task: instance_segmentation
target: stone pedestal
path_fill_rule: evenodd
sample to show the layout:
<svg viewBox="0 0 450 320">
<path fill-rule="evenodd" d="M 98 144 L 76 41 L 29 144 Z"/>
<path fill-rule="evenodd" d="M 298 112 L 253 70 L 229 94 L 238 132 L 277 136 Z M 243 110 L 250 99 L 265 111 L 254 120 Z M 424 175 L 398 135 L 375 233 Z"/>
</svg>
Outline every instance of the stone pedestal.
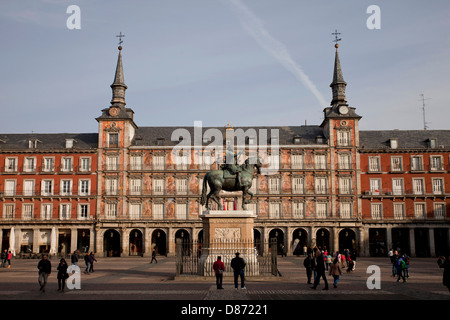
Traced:
<svg viewBox="0 0 450 320">
<path fill-rule="evenodd" d="M 226 268 L 224 276 L 233 276 L 233 271 L 230 266 L 231 260 L 235 257 L 235 253 L 239 252 L 241 257 L 245 260 L 246 264 L 245 272 L 246 276 L 259 276 L 259 271 L 256 252 L 253 239 L 253 229 L 255 216 L 252 211 L 243 211 L 238 210 L 230 211 L 223 211 L 216 210 L 212 211 L 206 211 L 200 216 L 203 223 L 203 230 L 204 236 L 202 253 L 199 263 L 199 273 L 204 276 L 214 276 L 214 272 L 212 267 L 218 256 L 221 256 Z"/>
</svg>

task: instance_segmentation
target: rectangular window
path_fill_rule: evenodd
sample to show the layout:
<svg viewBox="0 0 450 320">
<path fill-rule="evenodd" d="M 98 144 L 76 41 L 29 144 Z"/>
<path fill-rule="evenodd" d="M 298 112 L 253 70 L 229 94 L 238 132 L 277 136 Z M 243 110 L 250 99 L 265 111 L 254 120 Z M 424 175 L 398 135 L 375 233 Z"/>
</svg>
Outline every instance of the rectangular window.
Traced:
<svg viewBox="0 0 450 320">
<path fill-rule="evenodd" d="M 258 178 L 253 178 L 252 183 L 252 185 L 250 189 L 248 190 L 254 194 L 257 194 Z"/>
<path fill-rule="evenodd" d="M 338 131 L 337 140 L 337 145 L 340 146 L 349 146 L 351 141 L 350 135 L 350 131 Z"/>
<path fill-rule="evenodd" d="M 31 220 L 33 217 L 33 204 L 23 204 L 22 213 L 22 219 L 27 220 Z"/>
<path fill-rule="evenodd" d="M 176 204 L 175 213 L 176 219 L 183 220 L 184 220 L 188 219 L 187 214 L 187 205 L 183 203 L 179 204 L 180 203 Z"/>
<path fill-rule="evenodd" d="M 130 181 L 130 195 L 141 195 L 142 187 L 142 179 L 140 178 L 131 178 Z"/>
<path fill-rule="evenodd" d="M 304 178 L 302 177 L 294 177 L 292 180 L 292 193 L 297 194 L 303 194 L 304 192 Z"/>
<path fill-rule="evenodd" d="M 349 218 L 351 217 L 352 205 L 350 202 L 344 202 L 340 203 L 340 217 L 343 218 Z"/>
<path fill-rule="evenodd" d="M 444 194 L 443 183 L 443 179 L 437 178 L 433 179 L 432 178 L 432 182 L 433 194 L 440 194 L 438 195 Z"/>
<path fill-rule="evenodd" d="M 269 158 L 269 164 L 271 169 L 276 169 L 280 168 L 280 156 L 279 154 L 277 155 L 270 155 Z"/>
<path fill-rule="evenodd" d="M 175 161 L 177 171 L 178 170 L 187 170 L 189 167 L 189 155 L 186 155 L 182 154 L 184 155 L 179 155 L 175 156 Z"/>
<path fill-rule="evenodd" d="M 106 208 L 106 218 L 113 219 L 117 218 L 117 203 L 107 203 Z"/>
<path fill-rule="evenodd" d="M 14 196 L 16 193 L 16 181 L 14 180 L 6 180 L 5 183 L 5 188 L 4 192 L 6 196 Z"/>
<path fill-rule="evenodd" d="M 412 156 L 411 159 L 411 171 L 422 171 L 424 170 L 423 165 L 423 160 L 421 156 Z"/>
<path fill-rule="evenodd" d="M 399 172 L 403 171 L 403 168 L 402 157 L 396 156 L 392 156 L 391 159 L 391 171 L 395 172 Z"/>
<path fill-rule="evenodd" d="M 374 219 L 382 219 L 382 204 L 378 203 L 372 203 L 371 206 L 371 218 Z"/>
<path fill-rule="evenodd" d="M 117 156 L 108 156 L 106 159 L 106 170 L 110 170 L 115 171 L 120 169 L 119 166 L 119 157 Z"/>
<path fill-rule="evenodd" d="M 272 194 L 276 194 L 280 193 L 280 179 L 278 178 L 269 178 L 269 193 Z"/>
<path fill-rule="evenodd" d="M 424 184 L 424 180 L 422 179 L 414 179 L 412 180 L 413 184 L 413 193 L 416 195 L 422 195 L 425 193 Z"/>
<path fill-rule="evenodd" d="M 433 171 L 442 171 L 443 169 L 443 165 L 442 156 L 431 156 L 430 161 L 430 169 Z"/>
<path fill-rule="evenodd" d="M 416 203 L 414 207 L 415 213 L 415 218 L 420 219 L 424 219 L 426 216 L 426 211 L 425 204 L 423 203 Z"/>
<path fill-rule="evenodd" d="M 91 171 L 90 160 L 90 158 L 80 158 L 79 163 L 79 171 L 83 172 L 87 172 Z"/>
<path fill-rule="evenodd" d="M 67 158 L 62 158 L 62 165 L 61 170 L 64 172 L 69 172 L 73 171 L 73 163 L 72 158 L 66 157 Z"/>
<path fill-rule="evenodd" d="M 340 177 L 339 180 L 339 193 L 342 194 L 350 194 L 351 192 L 351 178 L 349 177 Z"/>
<path fill-rule="evenodd" d="M 187 179 L 176 179 L 175 182 L 176 186 L 176 190 L 177 194 L 187 194 Z"/>
<path fill-rule="evenodd" d="M 327 178 L 323 177 L 321 177 L 315 179 L 315 193 L 318 194 L 326 194 L 327 192 Z"/>
<path fill-rule="evenodd" d="M 52 217 L 52 204 L 42 204 L 41 209 L 41 219 L 44 220 L 50 220 Z"/>
<path fill-rule="evenodd" d="M 78 218 L 81 219 L 88 219 L 89 217 L 89 205 L 87 204 L 79 204 L 78 209 Z"/>
<path fill-rule="evenodd" d="M 44 158 L 43 160 L 43 164 L 42 171 L 47 172 L 53 172 L 54 170 L 54 159 L 52 158 Z"/>
<path fill-rule="evenodd" d="M 378 157 L 370 157 L 368 158 L 369 162 L 369 172 L 380 172 L 381 170 L 380 162 L 380 158 Z"/>
<path fill-rule="evenodd" d="M 4 204 L 3 211 L 3 218 L 6 219 L 14 219 L 14 204 Z"/>
<path fill-rule="evenodd" d="M 130 208 L 129 206 L 130 211 L 129 215 L 131 219 L 141 219 L 141 204 L 134 203 L 130 203 Z"/>
<path fill-rule="evenodd" d="M 199 153 L 198 157 L 199 167 L 200 170 L 208 170 L 210 169 L 213 162 L 213 157 L 211 156 L 211 152 L 208 151 L 208 152 Z"/>
<path fill-rule="evenodd" d="M 340 154 L 338 157 L 338 165 L 339 169 L 343 170 L 347 170 L 351 169 L 351 156 L 348 154 Z"/>
<path fill-rule="evenodd" d="M 106 179 L 106 195 L 117 195 L 118 193 L 118 180 L 116 179 Z"/>
<path fill-rule="evenodd" d="M 70 211 L 71 205 L 69 204 L 61 204 L 60 207 L 60 220 L 66 220 L 70 219 Z"/>
<path fill-rule="evenodd" d="M 5 163 L 5 172 L 17 172 L 17 159 L 15 158 L 6 158 Z"/>
<path fill-rule="evenodd" d="M 405 217 L 405 210 L 404 203 L 395 203 L 393 204 L 394 214 L 394 219 L 399 220 L 403 220 Z"/>
<path fill-rule="evenodd" d="M 327 168 L 326 155 L 315 155 L 314 157 L 315 165 L 315 169 L 325 169 Z"/>
<path fill-rule="evenodd" d="M 135 155 L 130 157 L 130 170 L 142 170 L 142 156 L 139 156 Z"/>
<path fill-rule="evenodd" d="M 255 203 L 250 203 L 248 204 L 247 205 L 247 211 L 249 211 L 253 212 L 254 215 L 257 215 L 257 204 Z"/>
<path fill-rule="evenodd" d="M 164 217 L 164 205 L 159 203 L 154 203 L 152 206 L 152 213 L 153 219 L 162 220 Z"/>
<path fill-rule="evenodd" d="M 24 186 L 23 195 L 26 196 L 33 196 L 34 194 L 34 180 L 24 180 Z"/>
<path fill-rule="evenodd" d="M 435 219 L 442 219 L 446 217 L 446 207 L 445 203 L 434 203 L 434 215 Z"/>
<path fill-rule="evenodd" d="M 327 210 L 328 204 L 326 203 L 322 203 L 318 202 L 320 203 L 316 203 L 316 217 L 319 218 L 326 218 L 327 216 Z"/>
<path fill-rule="evenodd" d="M 90 195 L 90 180 L 80 180 L 79 183 L 79 195 L 84 196 Z"/>
<path fill-rule="evenodd" d="M 60 187 L 60 195 L 67 196 L 72 194 L 72 180 L 61 180 Z"/>
<path fill-rule="evenodd" d="M 165 180 L 161 179 L 154 179 L 153 182 L 153 194 L 157 195 L 161 195 L 164 194 L 164 184 Z"/>
<path fill-rule="evenodd" d="M 292 210 L 293 216 L 294 218 L 303 219 L 304 217 L 304 202 L 293 202 L 292 205 Z"/>
<path fill-rule="evenodd" d="M 294 169 L 303 169 L 303 155 L 299 155 L 301 154 L 297 155 L 291 155 L 291 168 Z"/>
<path fill-rule="evenodd" d="M 153 156 L 153 169 L 156 170 L 164 170 L 165 166 L 165 156 Z"/>
<path fill-rule="evenodd" d="M 269 218 L 276 219 L 281 218 L 281 204 L 279 203 L 269 203 Z"/>
<path fill-rule="evenodd" d="M 118 133 L 109 133 L 109 142 L 108 146 L 111 148 L 118 148 L 119 146 L 119 138 Z"/>
<path fill-rule="evenodd" d="M 54 195 L 53 194 L 53 181 L 51 180 L 43 180 L 41 186 L 41 195 L 46 196 Z"/>
<path fill-rule="evenodd" d="M 24 172 L 32 172 L 36 171 L 36 159 L 34 158 L 25 158 L 24 165 Z"/>
<path fill-rule="evenodd" d="M 403 183 L 403 179 L 399 178 L 395 178 L 393 179 L 392 180 L 392 189 L 393 195 L 403 195 L 404 193 Z"/>
<path fill-rule="evenodd" d="M 371 195 L 380 195 L 381 193 L 381 179 L 370 179 L 370 191 Z"/>
</svg>

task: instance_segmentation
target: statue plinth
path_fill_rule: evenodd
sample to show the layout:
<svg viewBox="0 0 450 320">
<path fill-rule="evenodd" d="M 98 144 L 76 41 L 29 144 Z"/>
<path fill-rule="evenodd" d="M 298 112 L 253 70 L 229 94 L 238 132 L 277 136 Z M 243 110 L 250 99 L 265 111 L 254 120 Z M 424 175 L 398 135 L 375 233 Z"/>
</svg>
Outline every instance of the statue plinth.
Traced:
<svg viewBox="0 0 450 320">
<path fill-rule="evenodd" d="M 229 211 L 215 210 L 204 211 L 200 217 L 203 223 L 203 244 L 202 255 L 200 259 L 203 271 L 203 276 L 214 276 L 212 265 L 219 255 L 226 266 L 226 270 L 225 275 L 231 275 L 233 274 L 229 264 L 234 257 L 236 252 L 240 252 L 240 257 L 244 258 L 247 264 L 246 271 L 246 276 L 254 276 L 259 275 L 259 271 L 253 238 L 254 219 L 257 217 L 252 211 L 240 210 Z"/>
</svg>

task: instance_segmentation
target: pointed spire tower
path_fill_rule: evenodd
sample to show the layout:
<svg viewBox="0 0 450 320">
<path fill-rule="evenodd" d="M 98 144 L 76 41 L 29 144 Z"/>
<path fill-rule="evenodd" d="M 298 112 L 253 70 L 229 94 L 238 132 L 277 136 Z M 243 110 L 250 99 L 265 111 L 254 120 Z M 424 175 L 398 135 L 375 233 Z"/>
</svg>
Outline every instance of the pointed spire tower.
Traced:
<svg viewBox="0 0 450 320">
<path fill-rule="evenodd" d="M 124 81 L 124 77 L 121 52 L 123 47 L 119 45 L 118 49 L 119 51 L 117 63 L 114 80 L 113 84 L 111 84 L 112 92 L 112 96 L 111 105 L 116 105 L 122 107 L 126 106 L 125 97 L 125 91 L 127 88 Z"/>
<path fill-rule="evenodd" d="M 332 95 L 333 95 L 331 103 L 332 106 L 337 105 L 343 104 L 347 104 L 347 99 L 345 93 L 346 88 L 347 84 L 344 80 L 338 51 L 339 45 L 337 42 L 335 45 L 336 50 L 335 55 L 335 62 L 334 67 L 333 80 L 330 86 L 332 89 Z"/>
</svg>

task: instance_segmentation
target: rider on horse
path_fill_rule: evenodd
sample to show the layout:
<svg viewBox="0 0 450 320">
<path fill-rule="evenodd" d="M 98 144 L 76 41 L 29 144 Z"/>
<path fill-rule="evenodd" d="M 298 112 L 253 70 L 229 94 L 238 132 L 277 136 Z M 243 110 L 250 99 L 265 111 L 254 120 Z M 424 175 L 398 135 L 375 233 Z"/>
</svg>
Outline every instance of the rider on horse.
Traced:
<svg viewBox="0 0 450 320">
<path fill-rule="evenodd" d="M 240 186 L 241 182 L 240 174 L 242 170 L 241 166 L 237 164 L 238 162 L 237 156 L 238 155 L 234 154 L 234 159 L 233 163 L 226 163 L 221 165 L 221 169 L 223 170 L 224 174 L 224 179 L 234 177 L 236 174 L 236 179 Z"/>
</svg>

